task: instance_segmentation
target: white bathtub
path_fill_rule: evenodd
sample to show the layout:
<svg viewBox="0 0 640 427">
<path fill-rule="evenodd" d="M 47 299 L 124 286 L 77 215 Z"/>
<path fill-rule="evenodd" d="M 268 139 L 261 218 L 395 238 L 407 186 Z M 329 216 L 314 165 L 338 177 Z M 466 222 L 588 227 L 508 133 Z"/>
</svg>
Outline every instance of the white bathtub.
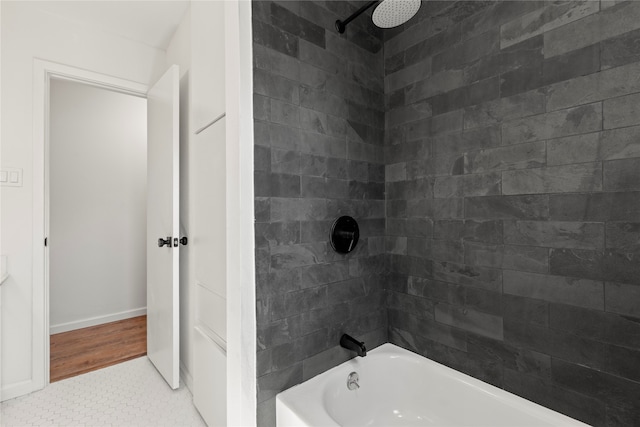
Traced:
<svg viewBox="0 0 640 427">
<path fill-rule="evenodd" d="M 391 344 L 385 344 L 367 353 L 367 357 L 357 357 L 307 381 L 278 394 L 276 398 L 277 426 L 312 426 L 316 427 L 333 426 L 485 426 L 489 427 L 544 426 L 587 426 L 580 422 L 396 346 Z M 352 391 L 347 388 L 347 378 L 351 372 L 358 372 L 360 388 Z"/>
</svg>

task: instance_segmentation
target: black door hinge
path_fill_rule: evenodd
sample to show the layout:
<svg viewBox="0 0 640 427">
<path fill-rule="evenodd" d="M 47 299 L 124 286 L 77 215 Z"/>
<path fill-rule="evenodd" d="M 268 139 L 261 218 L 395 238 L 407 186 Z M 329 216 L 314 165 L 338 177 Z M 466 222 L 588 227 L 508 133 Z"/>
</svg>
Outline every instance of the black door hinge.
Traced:
<svg viewBox="0 0 640 427">
<path fill-rule="evenodd" d="M 48 245 L 48 239 L 49 238 L 45 237 L 44 242 L 44 246 L 47 247 Z"/>
</svg>

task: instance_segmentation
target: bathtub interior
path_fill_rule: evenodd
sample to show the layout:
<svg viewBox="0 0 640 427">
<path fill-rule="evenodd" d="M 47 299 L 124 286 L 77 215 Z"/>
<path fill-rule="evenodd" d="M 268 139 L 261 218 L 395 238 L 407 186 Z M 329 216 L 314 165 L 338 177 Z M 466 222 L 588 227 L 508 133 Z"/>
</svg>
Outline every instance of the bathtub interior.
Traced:
<svg viewBox="0 0 640 427">
<path fill-rule="evenodd" d="M 296 387 L 289 391 L 295 392 L 299 402 L 307 402 L 294 409 L 308 425 L 366 426 L 488 426 L 496 427 L 578 425 L 583 424 L 485 383 L 391 344 L 385 344 L 370 352 L 366 358 L 357 357 Z M 350 391 L 346 386 L 347 378 L 351 372 L 358 372 L 360 388 Z M 286 406 L 288 390 L 278 396 L 286 396 L 280 404 Z M 309 411 L 310 403 L 316 401 L 319 408 Z M 323 418 L 314 418 L 320 413 Z"/>
</svg>

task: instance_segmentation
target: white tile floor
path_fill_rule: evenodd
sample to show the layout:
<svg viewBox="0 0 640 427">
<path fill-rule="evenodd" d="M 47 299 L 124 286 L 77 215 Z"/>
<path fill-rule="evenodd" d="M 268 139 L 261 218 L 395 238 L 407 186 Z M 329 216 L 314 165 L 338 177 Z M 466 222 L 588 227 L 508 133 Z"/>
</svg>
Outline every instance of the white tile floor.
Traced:
<svg viewBox="0 0 640 427">
<path fill-rule="evenodd" d="M 193 405 L 191 393 L 183 384 L 178 390 L 171 390 L 153 366 L 147 356 L 54 383 L 42 390 L 22 397 L 3 402 L 0 406 L 0 427 L 50 426 L 123 427 L 143 426 L 164 427 L 194 427 L 205 426 L 204 422 Z"/>
</svg>

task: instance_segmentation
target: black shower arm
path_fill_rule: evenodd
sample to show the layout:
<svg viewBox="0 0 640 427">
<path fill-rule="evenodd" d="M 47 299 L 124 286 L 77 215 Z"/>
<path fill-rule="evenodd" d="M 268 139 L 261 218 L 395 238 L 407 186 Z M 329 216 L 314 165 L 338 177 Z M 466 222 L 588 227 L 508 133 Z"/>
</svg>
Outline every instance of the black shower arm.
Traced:
<svg viewBox="0 0 640 427">
<path fill-rule="evenodd" d="M 359 9 L 343 21 L 337 20 L 335 23 L 336 28 L 339 33 L 344 33 L 347 24 L 378 2 L 377 0 L 375 1 L 371 1 Z"/>
</svg>

